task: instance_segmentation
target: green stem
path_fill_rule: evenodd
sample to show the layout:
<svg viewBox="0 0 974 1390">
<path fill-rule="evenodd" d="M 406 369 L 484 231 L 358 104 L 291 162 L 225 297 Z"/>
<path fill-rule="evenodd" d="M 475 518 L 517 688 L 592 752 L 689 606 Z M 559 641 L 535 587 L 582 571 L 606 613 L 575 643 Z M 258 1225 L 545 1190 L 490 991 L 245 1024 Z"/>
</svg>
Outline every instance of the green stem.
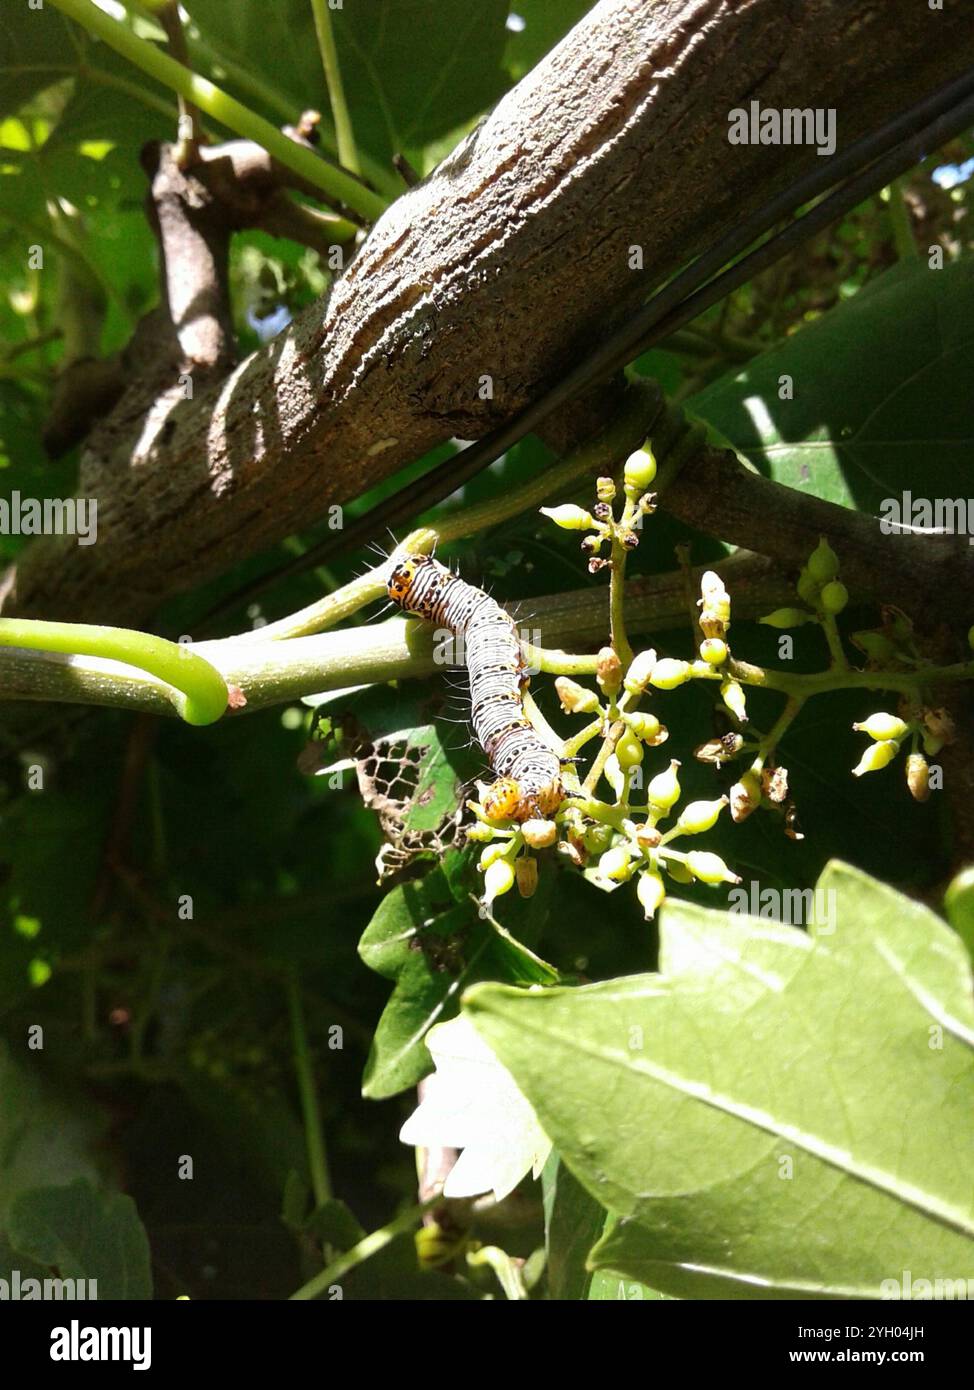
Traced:
<svg viewBox="0 0 974 1390">
<path fill-rule="evenodd" d="M 777 746 L 784 734 L 797 717 L 804 705 L 805 698 L 792 695 L 788 697 L 784 708 L 770 731 L 760 739 L 754 760 L 751 765 L 751 770 L 760 774 L 767 757 Z"/>
<path fill-rule="evenodd" d="M 626 726 L 621 720 L 613 724 L 608 732 L 598 753 L 583 783 L 583 791 L 588 794 L 594 793 L 607 761 Z"/>
<path fill-rule="evenodd" d="M 563 740 L 551 726 L 537 705 L 529 689 L 524 689 L 522 702 L 525 714 L 529 721 L 544 743 L 561 757 L 565 756 Z"/>
<path fill-rule="evenodd" d="M 603 725 L 602 717 L 594 720 L 570 738 L 563 741 L 563 757 L 567 759 L 576 756 L 584 746 L 601 732 Z"/>
<path fill-rule="evenodd" d="M 355 174 L 361 171 L 349 111 L 346 101 L 329 8 L 327 0 L 311 0 L 316 31 L 335 127 L 339 159 L 342 165 Z"/>
<path fill-rule="evenodd" d="M 173 689 L 172 703 L 186 723 L 205 726 L 218 720 L 226 710 L 228 699 L 227 685 L 220 673 L 207 661 L 185 646 L 151 635 L 132 630 L 96 625 L 62 623 L 23 619 L 0 619 L 0 646 L 76 656 L 86 656 L 119 661 L 143 670 L 165 682 Z"/>
<path fill-rule="evenodd" d="M 624 672 L 631 665 L 634 654 L 627 636 L 625 618 L 625 576 L 627 552 L 619 537 L 631 527 L 634 505 L 631 500 L 627 500 L 619 523 L 613 527 L 611 545 L 610 594 L 610 639 L 612 647 L 619 659 Z"/>
<path fill-rule="evenodd" d="M 379 1252 L 400 1235 L 416 1227 L 428 1209 L 443 1203 L 442 1193 L 436 1193 L 428 1199 L 409 1208 L 385 1226 L 369 1234 L 348 1251 L 337 1257 L 322 1271 L 291 1295 L 291 1300 L 311 1300 L 325 1292 L 347 1273 Z"/>
<path fill-rule="evenodd" d="M 385 200 L 365 187 L 357 179 L 326 163 L 306 147 L 288 138 L 268 122 L 211 82 L 194 73 L 102 11 L 90 0 L 49 0 L 55 7 L 131 62 L 142 71 L 193 104 L 212 119 L 260 145 L 281 164 L 321 190 L 330 198 L 345 204 L 370 221 L 376 220 L 386 208 Z"/>
<path fill-rule="evenodd" d="M 828 613 L 821 613 L 819 622 L 825 636 L 829 650 L 833 669 L 840 671 L 849 670 L 849 663 L 844 650 L 835 615 Z"/>
<path fill-rule="evenodd" d="M 302 1000 L 296 975 L 293 969 L 288 976 L 287 995 L 292 1037 L 293 1057 L 298 1083 L 309 1165 L 316 1206 L 320 1206 L 331 1198 L 332 1193 L 328 1167 L 322 1119 L 307 1036 Z"/>
<path fill-rule="evenodd" d="M 897 180 L 885 190 L 888 201 L 888 210 L 895 249 L 900 260 L 918 259 L 920 252 L 913 232 L 908 205 L 905 200 L 902 180 Z"/>
<path fill-rule="evenodd" d="M 570 654 L 562 651 L 545 649 L 522 641 L 521 646 L 522 655 L 528 667 L 539 672 L 556 675 L 594 675 L 598 669 L 599 659 L 595 654 Z"/>
<path fill-rule="evenodd" d="M 461 507 L 438 518 L 430 523 L 439 544 L 445 544 L 497 525 L 513 516 L 540 506 L 586 476 L 610 470 L 648 435 L 662 408 L 662 399 L 656 383 L 644 381 L 632 383 L 615 418 L 597 437 L 574 451 L 563 461 L 543 470 L 528 482 L 487 501 Z"/>
</svg>

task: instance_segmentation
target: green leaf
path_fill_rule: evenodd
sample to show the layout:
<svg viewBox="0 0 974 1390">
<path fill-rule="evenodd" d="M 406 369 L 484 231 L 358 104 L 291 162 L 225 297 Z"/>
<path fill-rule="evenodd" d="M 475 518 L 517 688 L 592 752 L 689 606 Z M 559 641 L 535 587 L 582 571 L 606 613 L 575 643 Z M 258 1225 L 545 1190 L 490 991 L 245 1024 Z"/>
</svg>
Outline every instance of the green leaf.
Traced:
<svg viewBox="0 0 974 1390">
<path fill-rule="evenodd" d="M 506 40 L 507 0 L 479 0 L 474 6 L 466 0 L 356 0 L 330 13 L 343 83 L 357 145 L 387 166 L 392 153 L 419 149 L 430 140 L 480 113 L 500 96 L 506 84 L 501 62 Z M 188 0 L 187 10 L 216 51 L 290 101 L 295 118 L 306 107 L 328 110 L 328 101 L 310 4 L 305 0 L 276 0 L 273 6 L 226 4 L 224 0 Z"/>
<path fill-rule="evenodd" d="M 57 1089 L 39 1077 L 36 1059 L 44 1054 L 28 1053 L 35 1065 L 13 1061 L 5 1044 L 0 1045 L 0 1226 L 5 1225 L 10 1206 L 22 1192 L 41 1185 L 61 1185 L 83 1178 L 98 1183 L 103 1175 L 106 1122 L 99 1109 Z"/>
<path fill-rule="evenodd" d="M 398 886 L 382 901 L 359 944 L 359 955 L 370 968 L 396 983 L 375 1032 L 363 1078 L 363 1094 L 374 1099 L 386 1098 L 414 1085 L 433 1068 L 424 1040 L 429 1027 L 457 1015 L 461 990 L 480 979 L 549 983 L 558 976 L 507 931 L 498 932 L 491 922 L 479 918 L 457 867 L 460 855 L 447 857 L 448 873 L 438 867 L 421 880 Z M 528 931 L 537 927 L 532 917 L 544 913 L 545 896 L 540 888 L 534 899 L 522 904 L 518 913 Z"/>
<path fill-rule="evenodd" d="M 969 955 L 974 959 L 974 866 L 965 869 L 953 879 L 946 892 L 944 901 L 948 919 L 964 943 Z"/>
<path fill-rule="evenodd" d="M 882 500 L 912 490 L 928 498 L 951 497 L 968 475 L 973 442 L 970 403 L 974 390 L 974 259 L 969 256 L 935 271 L 920 260 L 895 266 L 855 296 L 765 354 L 688 400 L 688 409 L 715 427 L 764 473 L 785 484 L 855 509 L 876 513 Z M 794 399 L 779 399 L 779 379 L 787 374 L 793 381 Z"/>
<path fill-rule="evenodd" d="M 34 1188 L 22 1194 L 12 1205 L 8 1223 L 8 1237 L 12 1248 L 39 1263 L 57 1269 L 60 1278 L 97 1280 L 99 1299 L 143 1300 L 153 1296 L 148 1241 L 132 1199 L 124 1194 L 100 1192 L 87 1180 L 79 1179 L 67 1186 Z"/>
<path fill-rule="evenodd" d="M 966 1160 L 974 1140 L 974 1013 L 969 962 L 956 935 L 930 911 L 844 865 L 832 864 L 818 883 L 836 912 L 810 935 L 778 923 L 676 903 L 665 906 L 661 923 L 661 972 L 577 989 L 527 992 L 482 985 L 464 997 L 473 1020 L 521 1086 L 562 1157 L 592 1194 L 621 1219 L 593 1251 L 592 1262 L 680 1297 L 879 1297 L 908 1269 L 915 1279 L 974 1275 L 974 1202 Z"/>
<path fill-rule="evenodd" d="M 553 1152 L 550 1156 L 542 1174 L 549 1298 L 556 1300 L 582 1300 L 588 1297 L 592 1276 L 587 1266 L 588 1255 L 605 1227 L 606 1212 Z"/>
<path fill-rule="evenodd" d="M 78 62 L 78 54 L 73 42 L 68 21 L 51 5 L 38 9 L 29 7 L 25 0 L 5 7 L 3 19 L 4 40 L 0 66 L 0 116 L 15 111 L 34 94 L 74 71 Z"/>
</svg>

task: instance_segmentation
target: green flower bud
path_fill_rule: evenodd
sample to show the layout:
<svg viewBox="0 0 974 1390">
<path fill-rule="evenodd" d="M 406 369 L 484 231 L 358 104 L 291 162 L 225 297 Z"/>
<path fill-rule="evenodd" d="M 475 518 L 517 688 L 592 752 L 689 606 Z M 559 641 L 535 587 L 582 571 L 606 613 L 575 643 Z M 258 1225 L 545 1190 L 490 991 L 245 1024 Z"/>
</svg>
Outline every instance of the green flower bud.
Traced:
<svg viewBox="0 0 974 1390">
<path fill-rule="evenodd" d="M 657 688 L 666 690 L 673 689 L 687 681 L 691 676 L 691 670 L 689 664 L 685 661 L 672 658 L 663 658 L 656 662 L 648 682 Z"/>
<path fill-rule="evenodd" d="M 720 690 L 722 700 L 731 713 L 742 723 L 747 723 L 746 701 L 743 689 L 736 680 L 727 679 L 722 682 Z"/>
<path fill-rule="evenodd" d="M 555 688 L 563 710 L 567 713 L 595 713 L 600 706 L 598 695 L 594 692 L 581 686 L 569 678 L 560 675 L 555 682 Z"/>
<path fill-rule="evenodd" d="M 731 872 L 722 859 L 714 853 L 705 851 L 692 851 L 687 856 L 686 865 L 694 878 L 709 885 L 716 885 L 723 882 L 738 883 L 742 880 Z"/>
<path fill-rule="evenodd" d="M 834 616 L 842 612 L 847 605 L 849 600 L 848 590 L 840 581 L 834 580 L 825 585 L 821 592 L 819 601 L 825 612 Z"/>
<path fill-rule="evenodd" d="M 636 766 L 642 762 L 644 754 L 643 746 L 638 737 L 629 729 L 625 729 L 616 744 L 615 753 L 620 766 L 625 769 Z"/>
<path fill-rule="evenodd" d="M 505 840 L 490 844 L 483 850 L 479 858 L 479 866 L 482 870 L 486 870 L 506 854 L 510 846 L 510 841 Z"/>
<path fill-rule="evenodd" d="M 643 908 L 646 919 L 652 919 L 665 897 L 665 887 L 662 877 L 658 872 L 648 870 L 641 874 L 637 883 L 637 896 L 640 903 Z"/>
<path fill-rule="evenodd" d="M 899 717 L 885 712 L 877 712 L 860 723 L 854 723 L 852 727 L 855 731 L 864 732 L 875 740 L 901 740 L 908 728 L 907 724 Z"/>
<path fill-rule="evenodd" d="M 625 690 L 631 694 L 640 694 L 645 690 L 657 661 L 657 655 L 654 649 L 649 649 L 637 654 L 625 676 L 624 685 Z"/>
<path fill-rule="evenodd" d="M 770 614 L 758 619 L 758 623 L 780 629 L 798 627 L 814 619 L 812 614 L 802 609 L 785 607 L 776 610 Z"/>
<path fill-rule="evenodd" d="M 678 826 L 683 833 L 694 834 L 705 832 L 714 826 L 722 810 L 728 803 L 728 797 L 722 797 L 716 800 L 700 800 L 689 803 L 683 809 L 678 820 Z"/>
<path fill-rule="evenodd" d="M 853 633 L 851 637 L 852 642 L 873 662 L 881 664 L 887 663 L 895 657 L 896 649 L 894 645 L 886 635 L 880 631 L 874 630 L 866 630 Z"/>
<path fill-rule="evenodd" d="M 476 822 L 466 828 L 466 835 L 468 840 L 480 842 L 487 842 L 492 841 L 496 832 L 493 827 L 480 822 Z"/>
<path fill-rule="evenodd" d="M 658 718 L 653 714 L 646 712 L 637 712 L 623 716 L 629 727 L 638 738 L 648 742 L 654 742 L 658 737 L 662 727 Z"/>
<path fill-rule="evenodd" d="M 657 474 L 657 464 L 648 440 L 643 446 L 628 457 L 624 466 L 624 482 L 627 493 L 631 496 L 639 496 L 651 486 Z"/>
<path fill-rule="evenodd" d="M 612 840 L 613 832 L 609 826 L 598 823 L 586 828 L 583 838 L 584 847 L 591 855 L 600 855 L 608 849 Z"/>
<path fill-rule="evenodd" d="M 572 504 L 565 504 L 556 507 L 539 509 L 542 515 L 549 517 L 556 525 L 564 529 L 583 530 L 595 528 L 595 520 L 587 510 Z"/>
<path fill-rule="evenodd" d="M 623 770 L 615 753 L 612 753 L 606 760 L 603 774 L 617 797 L 621 797 L 627 788 L 627 774 Z"/>
<path fill-rule="evenodd" d="M 484 902 L 489 906 L 498 897 L 509 891 L 515 881 L 515 870 L 507 859 L 497 859 L 486 869 L 484 881 Z"/>
<path fill-rule="evenodd" d="M 820 584 L 826 584 L 835 579 L 839 571 L 839 563 L 838 558 L 823 536 L 818 545 L 809 558 L 807 569 L 811 577 Z"/>
<path fill-rule="evenodd" d="M 661 810 L 669 810 L 679 799 L 681 790 L 676 771 L 680 765 L 679 761 L 674 759 L 667 770 L 658 774 L 649 783 L 647 789 L 647 801 Z"/>
<path fill-rule="evenodd" d="M 727 660 L 728 650 L 726 643 L 720 638 L 704 638 L 699 649 L 700 656 L 708 665 L 715 666 L 722 664 Z"/>
<path fill-rule="evenodd" d="M 520 828 L 525 842 L 528 846 L 534 849 L 546 848 L 553 844 L 557 838 L 557 827 L 554 821 L 542 819 L 531 819 L 524 822 Z"/>
<path fill-rule="evenodd" d="M 596 495 L 599 502 L 606 503 L 611 503 L 616 495 L 616 487 L 615 483 L 611 477 L 601 477 L 597 479 L 596 490 Z"/>
<path fill-rule="evenodd" d="M 799 597 L 805 602 L 810 604 L 816 601 L 821 585 L 810 573 L 806 567 L 800 573 L 796 588 Z"/>
<path fill-rule="evenodd" d="M 600 858 L 598 866 L 600 874 L 615 881 L 620 882 L 626 881 L 632 875 L 631 856 L 629 849 L 623 845 L 619 845 L 608 850 Z"/>
<path fill-rule="evenodd" d="M 869 745 L 863 753 L 859 763 L 853 770 L 853 775 L 859 777 L 866 773 L 884 768 L 893 760 L 899 750 L 899 743 L 894 740 L 880 740 Z"/>
</svg>

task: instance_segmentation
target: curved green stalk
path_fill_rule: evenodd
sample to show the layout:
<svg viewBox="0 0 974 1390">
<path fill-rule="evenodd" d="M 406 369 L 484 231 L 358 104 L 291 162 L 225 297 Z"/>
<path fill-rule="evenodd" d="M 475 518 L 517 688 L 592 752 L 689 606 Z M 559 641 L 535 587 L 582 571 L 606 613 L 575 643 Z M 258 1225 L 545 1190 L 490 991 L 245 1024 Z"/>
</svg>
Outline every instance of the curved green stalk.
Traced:
<svg viewBox="0 0 974 1390">
<path fill-rule="evenodd" d="M 181 718 L 191 725 L 207 725 L 219 719 L 226 710 L 228 695 L 226 681 L 211 664 L 185 646 L 143 632 L 106 626 L 21 619 L 0 619 L 0 646 L 15 647 L 42 652 L 95 657 L 116 660 L 138 668 L 166 682 L 176 693 L 173 702 Z"/>
<path fill-rule="evenodd" d="M 49 0 L 56 8 L 114 49 L 141 70 L 194 105 L 212 119 L 262 146 L 276 160 L 322 191 L 326 196 L 345 204 L 370 221 L 376 220 L 386 208 L 386 201 L 353 177 L 325 162 L 309 149 L 284 135 L 270 123 L 206 79 L 199 76 L 111 17 L 89 0 Z"/>
</svg>

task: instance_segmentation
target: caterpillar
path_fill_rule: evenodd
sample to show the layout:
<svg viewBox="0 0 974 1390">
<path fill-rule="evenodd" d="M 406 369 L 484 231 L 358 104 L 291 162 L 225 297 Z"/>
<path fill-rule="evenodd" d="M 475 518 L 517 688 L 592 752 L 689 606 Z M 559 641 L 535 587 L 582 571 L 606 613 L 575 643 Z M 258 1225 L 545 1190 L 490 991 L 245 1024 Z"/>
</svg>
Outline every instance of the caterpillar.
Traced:
<svg viewBox="0 0 974 1390">
<path fill-rule="evenodd" d="M 555 813 L 565 797 L 558 757 L 542 742 L 524 713 L 521 694 L 528 681 L 513 619 L 488 595 L 466 582 L 428 555 L 405 555 L 394 565 L 387 584 L 388 597 L 400 608 L 450 631 L 462 643 L 470 685 L 472 726 L 496 777 L 481 802 L 489 818 L 523 821 L 535 817 L 549 817 Z"/>
</svg>

